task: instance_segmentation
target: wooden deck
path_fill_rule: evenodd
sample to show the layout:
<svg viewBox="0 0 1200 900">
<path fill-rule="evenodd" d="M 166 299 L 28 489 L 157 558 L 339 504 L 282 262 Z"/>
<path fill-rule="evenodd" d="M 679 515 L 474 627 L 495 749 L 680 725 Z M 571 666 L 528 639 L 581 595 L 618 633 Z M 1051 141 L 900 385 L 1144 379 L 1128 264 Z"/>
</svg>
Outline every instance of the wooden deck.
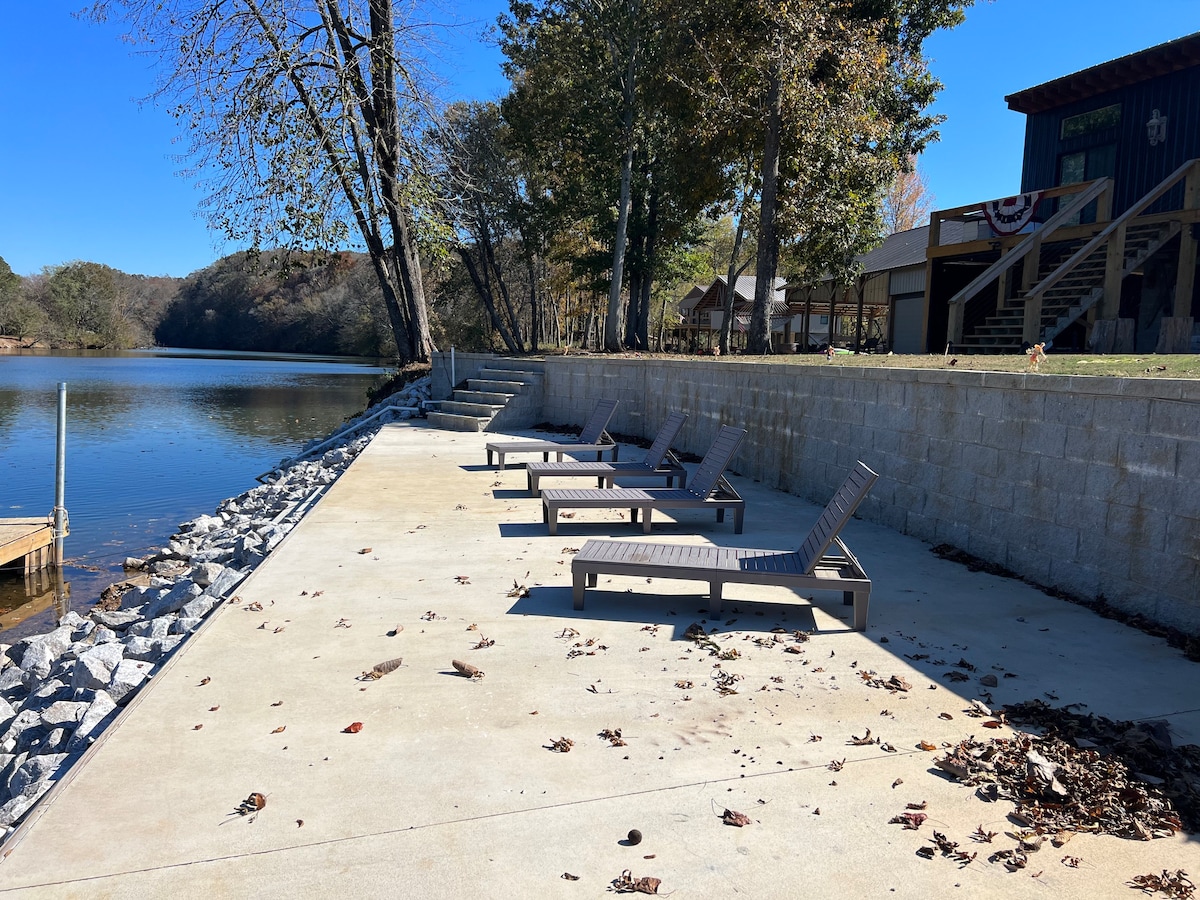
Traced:
<svg viewBox="0 0 1200 900">
<path fill-rule="evenodd" d="M 23 561 L 26 573 L 52 564 L 54 537 L 53 520 L 49 516 L 40 518 L 20 518 L 0 519 L 0 566 L 7 566 L 18 561 Z"/>
</svg>

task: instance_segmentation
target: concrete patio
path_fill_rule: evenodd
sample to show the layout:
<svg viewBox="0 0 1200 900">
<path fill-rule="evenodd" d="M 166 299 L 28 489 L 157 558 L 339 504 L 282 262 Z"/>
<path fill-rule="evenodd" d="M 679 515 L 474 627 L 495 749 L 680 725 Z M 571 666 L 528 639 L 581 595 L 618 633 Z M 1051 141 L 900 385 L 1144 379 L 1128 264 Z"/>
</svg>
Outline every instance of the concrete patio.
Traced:
<svg viewBox="0 0 1200 900">
<path fill-rule="evenodd" d="M 1116 719 L 1167 719 L 1176 744 L 1200 742 L 1199 669 L 1166 643 L 1024 585 L 941 560 L 924 543 L 857 520 L 843 534 L 874 580 L 869 628 L 853 633 L 839 592 L 808 601 L 780 588 L 730 586 L 721 619 L 708 620 L 702 584 L 602 577 L 583 611 L 571 610 L 570 553 L 591 536 L 647 540 L 618 512 L 580 511 L 548 537 L 538 501 L 525 495 L 525 469 L 487 470 L 483 445 L 497 435 L 442 432 L 403 422 L 387 426 L 298 527 L 135 699 L 125 715 L 43 801 L 0 861 L 0 894 L 31 897 L 398 896 L 600 897 L 623 871 L 662 879 L 659 893 L 681 897 L 1125 897 L 1133 876 L 1175 868 L 1200 875 L 1200 844 L 1186 835 L 1146 842 L 1078 835 L 1062 850 L 1047 845 L 1016 873 L 986 857 L 1013 845 L 1009 803 L 986 803 L 932 766 L 942 747 L 986 730 L 962 711 L 989 692 L 992 707 L 1041 697 Z M 810 503 L 734 476 L 747 507 L 744 535 L 698 511 L 656 516 L 653 539 L 793 549 L 820 511 Z M 916 855 L 935 829 L 979 857 L 966 865 Z M 693 621 L 738 657 L 721 661 L 682 636 Z M 916 832 L 888 821 L 921 800 L 930 819 Z M 904 678 L 913 689 L 894 693 L 864 683 L 862 671 Z M 356 680 L 360 673 L 397 656 L 403 665 L 376 681 Z M 716 664 L 741 678 L 727 697 L 714 690 Z M 257 814 L 237 815 L 234 808 L 255 791 L 267 798 Z M 487 673 L 475 682 L 457 675 L 450 661 L 469 662 Z M 961 658 L 977 668 L 966 683 L 944 677 Z M 848 744 L 867 729 L 896 750 Z M 813 632 L 799 653 L 784 652 L 794 630 Z M 726 807 L 751 817 L 744 829 L 722 824 Z M 992 844 L 974 844 L 969 836 L 978 828 L 999 833 Z M 562 736 L 575 741 L 568 753 L 548 749 Z M 625 747 L 597 736 L 619 728 Z M 624 839 L 631 828 L 645 836 L 636 847 Z M 993 689 L 978 683 L 988 673 L 1001 676 Z"/>
</svg>

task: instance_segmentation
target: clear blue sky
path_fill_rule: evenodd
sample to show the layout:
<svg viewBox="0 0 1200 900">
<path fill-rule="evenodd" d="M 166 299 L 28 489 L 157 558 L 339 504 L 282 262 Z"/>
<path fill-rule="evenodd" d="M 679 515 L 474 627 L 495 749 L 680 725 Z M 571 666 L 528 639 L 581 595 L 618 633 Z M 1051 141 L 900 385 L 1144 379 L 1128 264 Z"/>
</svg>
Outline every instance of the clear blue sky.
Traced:
<svg viewBox="0 0 1200 900">
<path fill-rule="evenodd" d="M 176 126 L 162 110 L 137 104 L 154 86 L 152 62 L 119 42 L 117 28 L 97 26 L 70 16 L 85 0 L 9 0 L 0 32 L 0 119 L 5 126 L 0 145 L 0 255 L 21 275 L 74 260 L 97 261 L 134 274 L 183 276 L 234 250 L 208 231 L 196 212 L 202 195 L 189 180 L 178 175 Z M 940 208 L 1010 195 L 1019 189 L 1024 116 L 1006 109 L 1004 95 L 1104 61 L 1200 30 L 1200 0 L 982 0 L 969 10 L 963 27 L 932 37 L 926 44 L 935 74 L 947 85 L 935 108 L 947 117 L 940 141 L 925 154 L 920 164 Z M 464 0 L 453 7 L 462 25 L 449 37 L 442 65 L 449 99 L 495 99 L 505 92 L 497 51 L 479 40 L 480 30 L 508 6 L 504 0 Z"/>
</svg>

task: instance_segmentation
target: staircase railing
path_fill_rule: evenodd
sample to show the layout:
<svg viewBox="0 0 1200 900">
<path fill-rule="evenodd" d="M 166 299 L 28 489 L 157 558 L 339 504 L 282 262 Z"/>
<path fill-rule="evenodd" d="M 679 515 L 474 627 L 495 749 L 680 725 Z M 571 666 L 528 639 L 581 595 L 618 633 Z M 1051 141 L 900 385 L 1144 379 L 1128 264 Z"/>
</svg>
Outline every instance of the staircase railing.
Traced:
<svg viewBox="0 0 1200 900">
<path fill-rule="evenodd" d="M 1067 223 L 1089 203 L 1111 188 L 1112 178 L 1101 178 L 1094 181 L 1074 195 L 1074 199 L 995 262 L 949 300 L 949 314 L 947 332 L 947 341 L 954 343 L 962 342 L 964 306 L 999 276 L 1036 249 L 1040 252 L 1040 247 L 1047 237 L 1060 226 Z"/>
<path fill-rule="evenodd" d="M 1109 247 L 1109 258 L 1119 267 L 1124 251 L 1125 229 L 1129 221 L 1139 215 L 1181 181 L 1196 167 L 1200 160 L 1193 159 L 1187 161 L 1099 232 L 1039 283 L 1028 291 L 1023 298 L 1025 303 L 1024 329 L 1025 339 L 1032 342 L 1039 339 L 1042 299 L 1047 291 L 1053 287 L 1082 261 L 1094 253 L 1115 235 L 1119 239 Z M 1114 287 L 1110 284 L 1106 284 L 1106 293 Z M 1119 278 L 1115 286 L 1119 291 Z"/>
</svg>

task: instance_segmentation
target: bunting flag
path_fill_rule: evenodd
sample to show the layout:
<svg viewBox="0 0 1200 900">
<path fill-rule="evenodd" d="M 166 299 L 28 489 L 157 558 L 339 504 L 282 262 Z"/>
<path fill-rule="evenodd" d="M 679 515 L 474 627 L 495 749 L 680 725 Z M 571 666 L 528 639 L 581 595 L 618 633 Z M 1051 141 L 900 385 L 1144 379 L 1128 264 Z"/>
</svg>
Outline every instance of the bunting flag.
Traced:
<svg viewBox="0 0 1200 900">
<path fill-rule="evenodd" d="M 996 234 L 1007 235 L 1015 234 L 1030 222 L 1038 207 L 1042 198 L 1042 192 L 1033 192 L 998 200 L 989 201 L 983 204 L 982 210 L 989 225 Z"/>
</svg>

